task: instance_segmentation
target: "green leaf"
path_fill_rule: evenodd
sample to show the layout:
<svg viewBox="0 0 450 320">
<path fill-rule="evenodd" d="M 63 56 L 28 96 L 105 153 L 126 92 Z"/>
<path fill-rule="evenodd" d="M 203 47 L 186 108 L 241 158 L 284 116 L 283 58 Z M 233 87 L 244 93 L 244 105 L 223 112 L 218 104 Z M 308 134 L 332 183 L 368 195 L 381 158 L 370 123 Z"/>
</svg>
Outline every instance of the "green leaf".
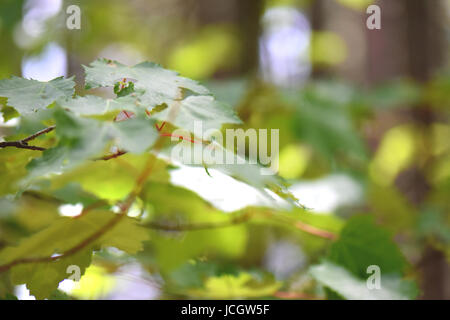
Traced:
<svg viewBox="0 0 450 320">
<path fill-rule="evenodd" d="M 72 169 L 87 160 L 94 160 L 94 158 L 104 154 L 107 144 L 114 141 L 121 150 L 136 153 L 141 153 L 148 149 L 157 140 L 158 134 L 154 126 L 154 120 L 146 119 L 139 117 L 120 122 L 109 123 L 92 119 L 77 118 L 72 114 L 57 108 L 54 114 L 56 122 L 56 134 L 60 140 L 56 147 L 44 151 L 42 157 L 32 160 L 27 167 L 30 173 L 28 179 L 45 176 L 52 173 L 60 173 Z"/>
<path fill-rule="evenodd" d="M 407 262 L 400 250 L 392 240 L 390 234 L 385 230 L 375 225 L 371 216 L 357 216 L 350 219 L 346 225 L 342 230 L 338 240 L 332 244 L 328 257 L 330 261 L 344 267 L 355 275 L 365 279 L 367 275 L 366 271 L 368 266 L 372 265 L 376 265 L 380 267 L 382 273 L 387 274 L 403 274 L 407 266 Z"/>
<path fill-rule="evenodd" d="M 72 168 L 84 161 L 95 157 L 101 155 L 104 150 L 107 143 L 111 138 L 108 131 L 108 127 L 98 121 L 91 119 L 85 119 L 77 118 L 67 112 L 57 109 L 54 114 L 56 125 L 56 134 L 60 140 L 56 147 L 48 149 L 43 152 L 42 157 L 34 159 L 28 164 L 27 168 L 29 171 L 28 179 L 45 176 L 52 173 L 58 173 L 63 172 Z"/>
<path fill-rule="evenodd" d="M 179 76 L 176 72 L 164 69 L 160 65 L 149 62 L 144 62 L 131 67 L 126 66 L 116 61 L 104 59 L 98 59 L 90 64 L 90 66 L 84 66 L 86 74 L 86 89 L 101 87 L 112 87 L 124 78 L 130 78 L 134 80 L 134 86 L 135 90 L 141 92 L 140 98 L 145 108 L 153 107 L 165 103 L 167 104 L 180 98 L 179 93 L 179 88 L 187 89 L 198 94 L 209 94 L 209 91 L 195 81 Z"/>
<path fill-rule="evenodd" d="M 257 279 L 247 272 L 243 272 L 238 275 L 223 275 L 206 279 L 204 286 L 204 289 L 193 289 L 188 291 L 191 296 L 202 298 L 217 299 L 258 298 L 271 296 L 280 288 L 282 284 L 273 280 L 272 278 L 266 277 L 266 279 Z"/>
<path fill-rule="evenodd" d="M 165 286 L 168 292 L 176 292 L 185 291 L 188 289 L 198 288 L 203 286 L 204 279 L 224 274 L 230 274 L 239 275 L 239 267 L 231 264 L 220 264 L 213 262 L 195 260 L 190 260 L 183 264 L 178 268 L 169 273 L 165 278 L 166 282 Z"/>
<path fill-rule="evenodd" d="M 11 194 L 17 192 L 19 188 L 19 182 L 27 176 L 26 164 L 30 162 L 30 158 L 34 158 L 39 156 L 40 154 L 33 151 L 22 149 L 9 148 L 5 148 L 0 150 L 0 174 L 2 181 L 8 181 L 8 183 L 0 183 L 0 195 Z"/>
<path fill-rule="evenodd" d="M 2 297 L 0 295 L 0 300 L 18 300 L 18 298 L 14 295 L 8 293 Z"/>
<path fill-rule="evenodd" d="M 34 80 L 25 79 L 13 76 L 11 79 L 6 79 L 0 80 L 0 97 L 8 97 L 8 104 L 16 109 L 19 113 L 24 114 L 35 112 L 45 108 L 58 99 L 64 97 L 71 97 L 74 93 L 74 84 L 73 78 L 64 79 L 63 77 L 56 78 L 48 82 L 42 82 Z"/>
<path fill-rule="evenodd" d="M 375 88 L 368 93 L 367 98 L 369 102 L 373 107 L 375 109 L 391 108 L 400 107 L 407 105 L 411 105 L 415 104 L 419 102 L 422 96 L 422 90 L 417 84 L 403 80 L 390 81 L 391 82 Z"/>
<path fill-rule="evenodd" d="M 134 85 L 134 83 L 130 81 L 126 83 L 122 82 L 120 82 L 116 83 L 114 87 L 114 92 L 118 97 L 122 97 L 132 93 L 133 92 L 135 92 Z"/>
<path fill-rule="evenodd" d="M 2 109 L 1 107 L 1 112 L 4 122 L 10 121 L 9 120 L 17 117 L 21 115 L 14 109 L 14 108 L 6 106 L 5 105 Z"/>
<path fill-rule="evenodd" d="M 133 88 L 114 100 L 109 100 L 106 104 L 98 98 L 78 98 L 71 102 L 63 102 L 69 109 L 86 114 L 103 113 L 112 108 L 116 109 L 122 105 L 122 109 L 135 110 L 137 106 L 143 106 L 147 109 L 164 104 L 169 107 L 154 114 L 155 118 L 164 121 L 168 121 L 181 128 L 194 132 L 194 121 L 202 121 L 203 129 L 206 130 L 214 128 L 219 129 L 223 123 L 241 123 L 232 108 L 215 100 L 208 90 L 194 81 L 180 76 L 175 72 L 167 70 L 156 64 L 148 62 L 141 63 L 133 67 L 128 67 L 117 62 L 101 59 L 92 63 L 90 67 L 85 67 L 86 73 L 86 87 L 91 88 L 102 86 L 115 86 L 116 93 L 121 92 L 118 88 L 122 78 L 132 78 L 134 82 L 126 88 Z M 182 100 L 179 88 L 187 89 L 199 95 L 192 95 Z M 174 119 L 169 118 L 174 114 Z"/>
<path fill-rule="evenodd" d="M 112 134 L 115 138 L 115 142 L 120 150 L 126 150 L 132 153 L 140 154 L 145 151 L 157 141 L 158 134 L 155 128 L 155 121 L 152 119 L 138 117 L 136 118 L 128 119 L 125 121 L 117 122 L 112 125 Z"/>
<path fill-rule="evenodd" d="M 120 218 L 115 225 L 109 225 L 113 219 L 118 219 L 116 214 L 106 211 L 92 211 L 77 218 L 60 217 L 52 225 L 24 240 L 16 247 L 8 247 L 0 252 L 0 265 L 4 265 L 20 259 L 28 259 L 48 257 L 64 253 L 76 247 L 80 246 L 90 237 L 106 226 L 111 226 L 100 237 L 87 244 L 85 249 L 80 250 L 73 254 L 48 262 L 19 263 L 11 269 L 14 284 L 26 283 L 32 294 L 40 299 L 48 297 L 57 287 L 58 283 L 69 276 L 66 272 L 68 265 L 78 265 L 82 272 L 89 265 L 93 247 L 115 247 L 133 255 L 143 248 L 142 242 L 150 239 L 147 230 L 139 227 L 133 219 L 126 216 Z"/>
<path fill-rule="evenodd" d="M 190 131 L 195 133 L 194 128 L 194 122 L 197 121 L 201 122 L 202 130 L 205 131 L 212 129 L 220 129 L 223 123 L 241 124 L 242 122 L 237 116 L 231 107 L 223 103 L 217 101 L 211 96 L 189 96 L 180 102 L 179 104 L 175 103 L 170 105 L 165 109 L 160 112 L 155 113 L 154 117 L 162 121 L 168 121 L 180 128 Z M 172 111 L 175 116 L 173 120 L 171 117 Z"/>
<path fill-rule="evenodd" d="M 91 263 L 92 249 L 84 250 L 72 256 L 51 262 L 39 263 L 24 264 L 13 267 L 11 273 L 12 282 L 16 284 L 25 284 L 30 291 L 30 293 L 36 297 L 36 299 L 44 299 L 49 297 L 58 287 L 59 283 L 72 275 L 68 271 L 68 266 L 75 266 L 79 268 L 80 272 L 80 276 L 84 275 L 85 270 Z"/>
<path fill-rule="evenodd" d="M 331 82 L 319 82 L 319 83 L 307 86 L 300 92 L 288 93 L 284 96 L 288 102 L 294 106 L 296 112 L 295 117 L 295 129 L 296 133 L 301 140 L 305 142 L 328 158 L 335 158 L 337 154 L 341 154 L 346 157 L 351 156 L 357 159 L 367 159 L 367 152 L 366 147 L 354 124 L 351 107 L 358 102 L 354 90 L 344 85 Z"/>
<path fill-rule="evenodd" d="M 0 252 L 0 264 L 3 265 L 15 260 L 23 258 L 29 258 L 46 257 L 55 254 L 60 254 L 76 246 L 81 242 L 86 239 L 105 225 L 112 219 L 116 217 L 114 213 L 106 211 L 90 211 L 89 213 L 77 218 L 61 217 L 54 221 L 50 226 L 28 238 L 24 239 L 18 246 L 6 248 Z M 103 235 L 96 243 L 101 245 L 114 246 L 129 253 L 135 253 L 141 249 L 141 242 L 148 238 L 146 231 L 135 224 L 134 220 L 128 217 L 123 217 L 114 227 Z"/>
<path fill-rule="evenodd" d="M 76 183 L 80 185 L 83 190 L 93 194 L 102 199 L 116 201 L 121 200 L 127 196 L 133 189 L 140 174 L 149 160 L 149 157 L 156 157 L 148 152 L 141 155 L 136 155 L 128 153 L 123 155 L 119 158 L 106 161 L 90 161 L 81 165 L 73 170 L 57 176 L 53 176 L 51 180 L 52 187 L 56 189 L 60 189 L 71 183 Z M 164 160 L 157 159 L 152 169 L 152 173 L 148 180 L 150 181 L 167 182 L 170 177 L 166 167 L 168 166 Z"/>
<path fill-rule="evenodd" d="M 143 242 L 150 239 L 149 232 L 144 228 L 138 225 L 135 219 L 127 217 L 123 217 L 119 223 L 110 230 L 103 235 L 98 241 L 102 247 L 114 247 L 126 252 L 130 254 L 135 254 L 143 249 Z M 103 212 L 104 217 L 112 216 L 111 212 Z"/>
<path fill-rule="evenodd" d="M 29 232 L 33 232 L 41 230 L 45 227 L 49 226 L 58 216 L 58 207 L 60 203 L 43 198 L 40 198 L 31 192 L 23 193 L 21 197 L 14 202 L 16 205 L 13 211 L 15 220 Z"/>
<path fill-rule="evenodd" d="M 117 111 L 125 110 L 132 111 L 136 113 L 139 109 L 136 103 L 136 98 L 132 96 L 122 97 L 115 99 L 105 99 L 101 97 L 92 95 L 86 95 L 88 96 L 81 97 L 79 96 L 73 99 L 61 99 L 57 101 L 58 105 L 65 109 L 69 110 L 73 112 L 78 115 L 88 116 L 91 115 L 102 115 L 110 112 Z"/>
<path fill-rule="evenodd" d="M 245 252 L 247 240 L 247 233 L 245 225 L 241 224 L 222 228 L 197 230 L 188 232 L 170 232 L 155 230 L 152 234 L 152 241 L 150 245 L 156 257 L 156 262 L 163 272 L 169 271 L 191 259 L 194 259 L 207 254 L 227 258 L 236 258 L 242 256 Z M 154 213 L 150 220 L 164 225 L 185 224 L 223 223 L 229 221 L 230 217 L 216 209 L 192 191 L 165 183 L 148 183 L 142 196 L 145 202 Z"/>
<path fill-rule="evenodd" d="M 331 289 L 343 298 L 350 300 L 397 300 L 414 299 L 418 294 L 417 288 L 413 282 L 409 281 L 403 280 L 397 276 L 388 275 L 384 273 L 382 268 L 381 273 L 380 288 L 369 289 L 365 279 L 361 279 L 357 277 L 344 268 L 330 262 L 326 261 L 318 265 L 310 267 L 310 274 L 319 282 L 323 285 Z"/>
</svg>

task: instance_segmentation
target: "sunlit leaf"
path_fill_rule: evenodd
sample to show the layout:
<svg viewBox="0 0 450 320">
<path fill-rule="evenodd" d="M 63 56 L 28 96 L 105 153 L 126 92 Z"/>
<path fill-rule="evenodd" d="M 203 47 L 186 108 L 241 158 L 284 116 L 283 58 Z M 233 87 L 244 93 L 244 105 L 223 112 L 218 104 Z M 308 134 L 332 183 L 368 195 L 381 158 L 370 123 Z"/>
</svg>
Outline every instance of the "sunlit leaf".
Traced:
<svg viewBox="0 0 450 320">
<path fill-rule="evenodd" d="M 327 262 L 311 267 L 310 272 L 315 279 L 325 286 L 331 289 L 342 297 L 349 300 L 398 300 L 413 299 L 418 295 L 417 288 L 413 283 L 402 279 L 397 276 L 390 276 L 389 274 L 381 273 L 380 287 L 370 289 L 366 281 L 355 276 L 344 268 L 335 264 Z M 371 276 L 368 273 L 367 277 Z"/>
<path fill-rule="evenodd" d="M 51 261 L 20 263 L 12 267 L 12 277 L 15 284 L 26 283 L 32 294 L 39 298 L 45 298 L 57 288 L 59 282 L 69 277 L 66 270 L 69 265 L 78 265 L 82 272 L 90 263 L 90 259 L 93 247 L 114 247 L 134 255 L 143 248 L 142 242 L 149 239 L 148 231 L 138 226 L 134 220 L 128 217 L 119 217 L 112 212 L 102 211 L 92 211 L 78 218 L 61 217 L 47 228 L 21 241 L 19 245 L 14 247 L 8 247 L 0 251 L 0 266 L 22 259 L 32 259 L 58 256 L 79 247 L 73 254 L 59 258 L 55 258 Z M 104 232 L 83 247 L 84 241 L 96 234 L 107 225 L 111 225 Z M 114 225 L 110 223 L 120 218 Z"/>
<path fill-rule="evenodd" d="M 86 74 L 86 88 L 107 87 L 112 87 L 119 81 L 124 78 L 130 78 L 135 79 L 134 88 L 138 91 L 142 90 L 141 100 L 143 105 L 147 108 L 165 103 L 169 103 L 179 98 L 179 88 L 184 88 L 199 94 L 209 94 L 208 90 L 194 81 L 180 76 L 176 72 L 164 69 L 160 65 L 149 62 L 144 62 L 132 67 L 126 66 L 118 62 L 105 59 L 98 59 L 85 68 Z"/>
<path fill-rule="evenodd" d="M 255 279 L 250 273 L 241 273 L 238 275 L 224 275 L 216 277 L 211 277 L 206 280 L 204 285 L 204 289 L 195 289 L 188 292 L 195 297 L 219 299 L 258 298 L 270 296 L 274 294 L 281 286 L 281 283 L 277 282 L 272 279 L 265 279 L 261 280 Z"/>
<path fill-rule="evenodd" d="M 16 109 L 19 113 L 24 114 L 35 112 L 45 108 L 58 99 L 64 97 L 71 97 L 74 93 L 74 84 L 73 78 L 64 79 L 62 77 L 54 79 L 48 82 L 43 82 L 15 77 L 10 78 L 12 79 L 6 79 L 0 80 L 0 96 L 8 98 L 8 104 Z"/>
<path fill-rule="evenodd" d="M 189 96 L 178 104 L 174 104 L 170 106 L 162 111 L 155 114 L 155 118 L 164 121 L 169 121 L 178 127 L 185 129 L 196 134 L 195 127 L 195 122 L 202 127 L 203 131 L 199 131 L 201 135 L 205 131 L 212 129 L 220 129 L 223 123 L 229 123 L 240 124 L 241 120 L 236 115 L 233 109 L 231 109 L 228 105 L 218 102 L 211 96 Z M 173 108 L 177 108 L 174 115 L 174 119 L 171 119 L 171 113 Z"/>
</svg>

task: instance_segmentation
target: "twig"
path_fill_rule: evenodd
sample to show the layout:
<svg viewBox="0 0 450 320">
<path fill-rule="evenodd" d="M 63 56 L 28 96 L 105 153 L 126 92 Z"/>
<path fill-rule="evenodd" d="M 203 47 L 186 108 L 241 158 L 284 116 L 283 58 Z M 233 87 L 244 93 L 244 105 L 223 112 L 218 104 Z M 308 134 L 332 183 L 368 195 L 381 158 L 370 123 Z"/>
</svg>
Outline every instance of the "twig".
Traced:
<svg viewBox="0 0 450 320">
<path fill-rule="evenodd" d="M 152 229 L 166 231 L 190 231 L 210 229 L 223 228 L 232 226 L 243 223 L 249 221 L 251 217 L 251 213 L 245 213 L 232 218 L 232 219 L 226 221 L 215 223 L 208 223 L 186 224 L 178 224 L 176 225 L 162 224 L 155 222 L 150 222 L 142 226 Z"/>
<path fill-rule="evenodd" d="M 14 147 L 24 149 L 34 150 L 39 151 L 44 151 L 47 149 L 40 147 L 34 146 L 30 146 L 25 143 L 24 143 L 21 141 L 12 141 L 8 142 L 0 142 L 0 148 L 10 147 Z"/>
<path fill-rule="evenodd" d="M 41 135 L 48 133 L 55 129 L 57 127 L 54 125 L 49 127 L 48 127 L 37 132 L 21 140 L 0 142 L 0 148 L 13 147 L 24 149 L 39 151 L 45 151 L 46 148 L 36 146 L 32 146 L 28 145 L 28 142 L 36 138 Z M 103 160 L 105 161 L 113 159 L 123 155 L 127 153 L 126 151 L 120 150 L 115 153 L 101 157 L 93 159 L 94 160 Z M 169 133 L 160 133 L 160 137 L 173 137 L 194 143 L 199 143 L 198 141 Z M 161 131 L 164 126 L 167 122 L 163 122 L 159 128 L 155 123 L 155 125 L 158 131 Z"/>
<path fill-rule="evenodd" d="M 331 232 L 321 229 L 315 227 L 300 221 L 298 221 L 294 224 L 296 228 L 313 235 L 327 239 L 334 240 L 337 238 L 337 235 Z"/>
<path fill-rule="evenodd" d="M 26 143 L 26 142 L 30 141 L 43 134 L 45 134 L 54 130 L 57 127 L 54 125 L 52 126 L 48 127 L 39 131 L 32 135 L 31 135 L 21 141 Z"/>
<path fill-rule="evenodd" d="M 105 156 L 94 159 L 95 160 L 103 160 L 105 161 L 116 158 L 127 153 L 126 151 L 122 151 L 120 150 L 110 155 L 105 155 Z"/>
<path fill-rule="evenodd" d="M 36 146 L 32 146 L 28 145 L 28 142 L 36 138 L 41 135 L 48 133 L 55 129 L 55 125 L 48 127 L 37 132 L 21 140 L 15 141 L 10 141 L 0 142 L 0 148 L 10 147 L 14 147 L 24 149 L 34 150 L 39 151 L 43 151 L 47 149 L 45 148 Z"/>
<path fill-rule="evenodd" d="M 194 231 L 199 230 L 223 228 L 247 222 L 257 214 L 254 212 L 247 212 L 236 216 L 227 221 L 212 223 L 208 223 L 176 224 L 164 224 L 156 222 L 150 222 L 142 225 L 151 229 L 165 231 Z M 329 231 L 321 229 L 315 227 L 300 221 L 292 221 L 285 219 L 279 220 L 280 221 L 289 224 L 302 231 L 318 237 L 330 240 L 337 240 L 337 235 Z M 264 212 L 262 215 L 269 219 L 274 216 L 272 213 Z"/>
<path fill-rule="evenodd" d="M 282 216 L 274 214 L 270 211 L 265 211 L 265 215 L 270 218 L 272 217 L 280 222 L 285 223 L 294 227 L 302 231 L 315 236 L 330 240 L 336 240 L 338 237 L 338 235 L 330 231 L 321 229 L 311 225 L 302 221 L 296 220 L 292 218 L 287 218 L 286 216 Z"/>
</svg>

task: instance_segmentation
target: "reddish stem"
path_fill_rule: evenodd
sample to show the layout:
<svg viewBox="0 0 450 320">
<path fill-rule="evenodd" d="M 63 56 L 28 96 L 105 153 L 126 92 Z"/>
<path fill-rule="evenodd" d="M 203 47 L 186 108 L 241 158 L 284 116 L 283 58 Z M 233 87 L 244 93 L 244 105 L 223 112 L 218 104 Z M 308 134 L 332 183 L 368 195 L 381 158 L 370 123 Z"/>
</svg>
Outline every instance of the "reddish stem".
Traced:
<svg viewBox="0 0 450 320">
<path fill-rule="evenodd" d="M 160 128 L 155 122 L 155 126 L 158 131 L 161 131 L 165 125 L 167 123 L 165 121 L 161 124 Z"/>
<path fill-rule="evenodd" d="M 173 137 L 178 138 L 183 140 L 188 141 L 192 143 L 201 143 L 197 141 L 196 141 L 193 139 L 183 137 L 183 136 L 171 134 L 172 133 L 161 133 L 160 136 L 169 137 Z"/>
</svg>

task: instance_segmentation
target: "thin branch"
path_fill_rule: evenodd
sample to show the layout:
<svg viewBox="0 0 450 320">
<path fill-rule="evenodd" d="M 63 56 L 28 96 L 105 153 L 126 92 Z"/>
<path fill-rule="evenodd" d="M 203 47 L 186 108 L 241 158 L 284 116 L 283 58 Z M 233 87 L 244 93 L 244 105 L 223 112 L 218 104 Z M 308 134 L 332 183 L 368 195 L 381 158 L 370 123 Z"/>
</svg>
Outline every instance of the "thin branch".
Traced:
<svg viewBox="0 0 450 320">
<path fill-rule="evenodd" d="M 48 127 L 39 131 L 32 135 L 22 140 L 22 142 L 27 142 L 32 140 L 36 138 L 41 135 L 48 133 L 54 130 L 57 127 L 54 125 L 49 127 Z"/>
<path fill-rule="evenodd" d="M 246 213 L 238 215 L 234 217 L 227 221 L 212 223 L 207 222 L 205 223 L 179 224 L 164 224 L 156 222 L 150 222 L 143 225 L 145 227 L 152 229 L 164 231 L 194 231 L 199 230 L 223 228 L 233 226 L 250 221 L 252 217 L 257 215 L 253 212 L 246 212 Z M 326 239 L 331 240 L 337 240 L 337 235 L 329 231 L 321 229 L 315 227 L 300 221 L 291 221 L 282 219 L 284 220 L 278 220 L 291 225 L 302 231 L 315 236 Z M 266 212 L 262 215 L 270 219 L 274 214 Z"/>
<path fill-rule="evenodd" d="M 101 160 L 102 160 L 106 161 L 117 158 L 127 153 L 127 151 L 120 150 L 116 152 L 115 153 L 107 155 L 98 158 L 92 159 L 96 161 Z M 197 141 L 192 139 L 186 138 L 182 136 L 176 135 L 169 133 L 160 133 L 160 137 L 174 137 L 178 139 L 182 139 L 182 140 L 191 142 L 192 143 L 200 143 Z M 160 127 L 162 128 L 165 122 L 164 122 L 162 126 Z"/>
<path fill-rule="evenodd" d="M 0 142 L 0 148 L 13 147 L 24 149 L 34 150 L 39 151 L 43 151 L 47 149 L 45 148 L 36 146 L 32 146 L 28 145 L 29 141 L 33 140 L 39 136 L 47 133 L 50 132 L 55 129 L 55 125 L 48 127 L 37 132 L 21 140 Z"/>
<path fill-rule="evenodd" d="M 296 220 L 292 218 L 288 218 L 285 216 L 276 215 L 270 211 L 265 211 L 265 214 L 268 218 L 272 217 L 280 222 L 285 223 L 294 227 L 302 231 L 315 236 L 330 240 L 336 240 L 339 236 L 333 232 L 326 230 L 318 228 L 302 221 Z"/>
<path fill-rule="evenodd" d="M 105 161 L 116 158 L 123 155 L 127 153 L 126 151 L 122 151 L 120 150 L 116 152 L 115 153 L 94 159 L 92 160 L 103 160 Z"/>
<path fill-rule="evenodd" d="M 38 200 L 49 202 L 51 202 L 55 204 L 60 205 L 65 203 L 64 201 L 56 197 L 46 194 L 38 192 L 34 190 L 27 190 L 22 193 L 22 196 L 28 196 Z"/>
<path fill-rule="evenodd" d="M 0 142 L 0 148 L 12 147 L 16 147 L 16 148 L 33 150 L 40 151 L 44 151 L 47 149 L 40 147 L 34 146 L 30 146 L 25 143 L 24 143 L 21 141 L 10 141 L 6 142 Z"/>
<path fill-rule="evenodd" d="M 337 239 L 337 235 L 331 232 L 321 229 L 315 227 L 300 221 L 296 221 L 294 225 L 296 228 L 313 235 L 323 238 L 333 240 Z"/>
<path fill-rule="evenodd" d="M 194 231 L 199 230 L 212 229 L 223 228 L 232 226 L 247 222 L 251 219 L 251 213 L 246 213 L 237 216 L 227 221 L 215 223 L 178 224 L 176 225 L 162 224 L 155 222 L 150 222 L 142 226 L 152 229 L 164 231 Z"/>
<path fill-rule="evenodd" d="M 54 130 L 57 127 L 53 125 L 53 126 L 48 127 L 37 132 L 21 140 L 0 142 L 0 148 L 13 147 L 23 149 L 33 150 L 38 151 L 45 151 L 46 148 L 36 146 L 32 146 L 28 145 L 28 142 L 36 138 L 41 135 L 45 134 Z M 127 153 L 126 151 L 120 150 L 115 153 L 107 155 L 97 158 L 93 159 L 94 161 L 101 160 L 107 161 L 121 156 Z M 195 140 L 195 139 L 186 138 L 182 136 L 171 134 L 173 133 L 160 133 L 160 137 L 173 137 L 194 143 L 204 143 Z M 159 128 L 156 123 L 155 125 L 159 133 L 167 122 L 163 122 Z"/>
</svg>

